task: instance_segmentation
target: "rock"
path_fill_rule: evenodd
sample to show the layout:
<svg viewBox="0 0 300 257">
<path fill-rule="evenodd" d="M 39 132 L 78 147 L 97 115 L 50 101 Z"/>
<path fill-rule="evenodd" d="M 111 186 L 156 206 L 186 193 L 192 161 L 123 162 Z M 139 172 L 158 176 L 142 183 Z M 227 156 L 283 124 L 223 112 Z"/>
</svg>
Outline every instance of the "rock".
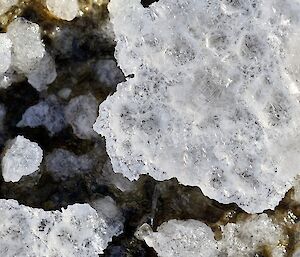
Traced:
<svg viewBox="0 0 300 257">
<path fill-rule="evenodd" d="M 2 160 L 2 175 L 5 182 L 18 182 L 22 177 L 33 173 L 39 169 L 39 166 L 42 161 L 43 154 L 42 150 L 38 145 L 38 144 L 27 139 L 22 136 L 17 136 L 14 140 L 10 142 L 5 151 L 4 156 Z"/>
<path fill-rule="evenodd" d="M 33 87 L 39 91 L 45 90 L 49 84 L 51 84 L 55 80 L 57 76 L 55 62 L 53 58 L 47 53 L 46 53 L 39 63 L 38 67 L 37 67 L 27 75 L 28 81 Z"/>
<path fill-rule="evenodd" d="M 0 253 L 4 256 L 14 256 L 18 257 L 29 256 L 48 256 L 71 257 L 96 257 L 101 254 L 111 240 L 113 236 L 120 234 L 123 228 L 122 223 L 111 223 L 102 210 L 97 211 L 87 204 L 79 204 L 69 205 L 67 208 L 60 211 L 45 211 L 41 209 L 32 208 L 21 205 L 16 201 L 12 200 L 0 200 L 1 221 L 0 222 Z M 116 204 L 113 201 L 108 203 L 109 207 Z"/>
<path fill-rule="evenodd" d="M 50 95 L 46 100 L 42 100 L 37 104 L 27 109 L 23 115 L 21 121 L 16 125 L 19 127 L 26 127 L 26 126 L 34 128 L 40 126 L 46 127 L 49 132 L 49 134 L 52 136 L 60 131 L 67 126 L 66 125 L 63 106 L 62 106 L 54 95 Z"/>
<path fill-rule="evenodd" d="M 298 99 L 299 87 L 298 73 L 289 67 L 299 68 L 298 47 L 296 43 L 299 37 L 300 2 L 292 0 L 287 4 L 274 0 L 232 1 L 162 0 L 144 8 L 139 0 L 128 0 L 125 5 L 123 0 L 111 0 L 108 6 L 117 42 L 115 55 L 119 66 L 127 77 L 127 81 L 118 85 L 117 92 L 100 105 L 98 118 L 94 126 L 94 130 L 106 138 L 108 152 L 115 172 L 122 173 L 131 180 L 136 180 L 142 174 L 148 174 L 157 180 L 165 180 L 175 177 L 184 185 L 199 186 L 205 195 L 222 203 L 235 203 L 249 213 L 256 213 L 275 208 L 288 190 L 292 187 L 293 179 L 299 173 L 298 161 L 300 149 L 300 107 Z M 289 20 L 286 24 L 282 19 Z"/>
<path fill-rule="evenodd" d="M 18 3 L 18 0 L 0 0 L 0 15 L 1 15 L 7 12 L 10 8 Z"/>
<path fill-rule="evenodd" d="M 6 33 L 0 33 L 0 57 L 1 61 L 0 66 L 0 74 L 4 74 L 9 68 L 11 64 L 11 51 L 12 43 Z"/>
<path fill-rule="evenodd" d="M 31 22 L 23 18 L 17 18 L 9 24 L 7 30 L 7 34 L 13 44 L 12 49 L 12 62 L 13 66 L 16 70 L 27 74 L 31 72 L 38 67 L 38 65 L 44 56 L 45 54 L 45 49 L 41 39 L 39 25 Z"/>
<path fill-rule="evenodd" d="M 136 233 L 136 236 L 140 239 L 144 239 L 148 246 L 153 247 L 157 253 L 159 257 L 198 257 L 213 257 L 217 256 L 216 240 L 214 239 L 214 235 L 211 229 L 205 224 L 199 221 L 193 220 L 188 220 L 184 221 L 178 220 L 170 220 L 158 227 L 157 232 L 153 232 L 145 223 Z"/>
<path fill-rule="evenodd" d="M 93 95 L 89 94 L 87 95 L 82 95 L 74 98 L 70 100 L 69 104 L 65 107 L 65 114 L 67 122 L 72 126 L 74 132 L 79 138 L 84 139 L 91 139 L 97 135 L 93 129 L 93 124 L 97 117 L 97 107 L 98 103 L 96 99 Z"/>
<path fill-rule="evenodd" d="M 47 7 L 52 14 L 58 18 L 61 19 L 69 21 L 73 20 L 79 13 L 79 7 L 78 0 L 46 0 L 46 3 Z"/>
</svg>

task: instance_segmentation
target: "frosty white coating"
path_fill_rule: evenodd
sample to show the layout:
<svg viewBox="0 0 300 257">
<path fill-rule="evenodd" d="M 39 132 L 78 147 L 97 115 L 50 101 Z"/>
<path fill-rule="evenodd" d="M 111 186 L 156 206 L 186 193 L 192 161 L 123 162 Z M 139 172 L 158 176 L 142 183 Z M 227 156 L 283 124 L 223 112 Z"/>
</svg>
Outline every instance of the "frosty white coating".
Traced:
<svg viewBox="0 0 300 257">
<path fill-rule="evenodd" d="M 255 256 L 266 247 L 270 252 L 272 257 L 282 257 L 286 256 L 286 250 L 284 245 L 288 245 L 288 237 L 285 233 L 283 229 L 280 225 L 274 223 L 271 218 L 268 217 L 267 214 L 263 214 L 259 215 L 256 215 L 245 221 L 240 221 L 235 224 L 231 223 L 226 225 L 222 228 L 223 238 L 218 242 L 217 246 L 221 256 L 235 257 L 237 256 L 246 257 L 250 257 Z"/>
<path fill-rule="evenodd" d="M 141 239 L 145 240 L 148 246 L 153 247 L 157 253 L 159 257 L 216 257 L 217 253 L 216 242 L 214 238 L 214 235 L 210 227 L 203 223 L 199 221 L 195 220 L 188 220 L 184 221 L 178 220 L 170 220 L 158 227 L 157 232 L 153 232 L 147 229 L 147 225 L 143 225 L 136 234 Z"/>
<path fill-rule="evenodd" d="M 96 257 L 101 254 L 114 235 L 120 234 L 122 230 L 122 224 L 119 220 L 112 224 L 110 220 L 101 210 L 97 213 L 89 204 L 75 204 L 59 211 L 45 211 L 41 209 L 32 208 L 20 205 L 14 200 L 0 200 L 0 210 L 1 214 L 0 225 L 0 256 L 6 256 L 25 257 L 23 256 L 40 257 Z M 116 203 L 107 202 L 109 208 Z"/>
<path fill-rule="evenodd" d="M 9 68 L 11 64 L 11 51 L 12 43 L 10 39 L 8 37 L 6 33 L 0 33 L 0 61 L 1 59 L 0 66 L 0 75 L 1 75 L 6 72 Z"/>
<path fill-rule="evenodd" d="M 236 224 L 230 223 L 222 227 L 222 239 L 216 241 L 213 233 L 210 227 L 199 221 L 195 220 L 188 220 L 184 221 L 178 220 L 171 220 L 162 224 L 157 230 L 157 232 L 153 232 L 147 224 L 142 225 L 136 233 L 137 238 L 145 241 L 147 245 L 154 248 L 159 257 L 203 257 L 237 257 L 249 257 L 258 256 L 265 247 L 273 257 L 282 257 L 286 256 L 286 250 L 284 245 L 288 245 L 288 237 L 284 230 L 280 225 L 276 224 L 265 214 L 255 215 L 246 220 L 237 222 Z"/>
<path fill-rule="evenodd" d="M 18 182 L 22 177 L 30 174 L 38 170 L 43 157 L 43 152 L 37 143 L 31 141 L 27 139 L 22 136 L 17 136 L 14 140 L 10 142 L 5 151 L 2 161 L 2 175 L 5 182 Z"/>
<path fill-rule="evenodd" d="M 7 31 L 7 35 L 11 40 L 13 44 L 12 51 L 12 60 L 14 68 L 18 71 L 26 74 L 30 72 L 35 69 L 43 57 L 45 53 L 45 49 L 41 39 L 39 25 L 31 22 L 23 18 L 17 18 L 8 25 Z"/>
<path fill-rule="evenodd" d="M 18 3 L 18 0 L 0 0 L 0 15 L 1 15 L 7 12 L 10 8 Z"/>
<path fill-rule="evenodd" d="M 47 7 L 52 14 L 57 17 L 64 20 L 70 21 L 74 19 L 79 13 L 79 9 L 78 0 L 46 0 L 46 3 Z"/>
<path fill-rule="evenodd" d="M 137 179 L 140 174 L 149 174 L 157 180 L 164 180 L 176 177 L 182 184 L 200 187 L 204 194 L 222 203 L 236 203 L 247 212 L 254 213 L 274 208 L 291 186 L 294 177 L 299 171 L 300 141 L 299 128 L 300 122 L 299 89 L 300 61 L 298 57 L 300 37 L 300 2 L 295 0 L 286 1 L 276 0 L 223 1 L 215 0 L 161 0 L 146 8 L 141 5 L 140 0 L 111 0 L 109 8 L 117 43 L 115 56 L 126 77 L 132 74 L 125 82 L 118 85 L 117 92 L 100 105 L 98 118 L 94 126 L 94 130 L 106 137 L 107 149 L 115 172 L 122 173 L 131 180 Z"/>
</svg>

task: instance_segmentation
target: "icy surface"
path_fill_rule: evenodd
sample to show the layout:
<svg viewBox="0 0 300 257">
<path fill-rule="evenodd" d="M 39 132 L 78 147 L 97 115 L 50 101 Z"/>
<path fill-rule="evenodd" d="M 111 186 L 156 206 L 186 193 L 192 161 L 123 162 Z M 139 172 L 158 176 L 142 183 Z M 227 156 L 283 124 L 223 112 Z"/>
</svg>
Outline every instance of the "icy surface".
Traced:
<svg viewBox="0 0 300 257">
<path fill-rule="evenodd" d="M 97 109 L 98 103 L 96 99 L 93 95 L 90 94 L 86 95 L 82 95 L 74 98 L 70 100 L 69 104 L 65 107 L 65 114 L 67 122 L 72 126 L 74 132 L 79 138 L 84 139 L 89 139 L 95 137 L 96 133 L 93 129 L 93 124 L 97 117 Z"/>
<path fill-rule="evenodd" d="M 149 174 L 157 180 L 163 180 L 175 177 L 183 184 L 197 186 L 209 197 L 224 203 L 234 202 L 249 213 L 261 212 L 266 209 L 273 209 L 292 185 L 293 178 L 299 171 L 299 127 L 300 123 L 298 95 L 300 90 L 298 85 L 300 64 L 298 56 L 300 37 L 299 23 L 300 19 L 300 1 L 292 1 L 265 0 L 237 1 L 160 0 L 147 8 L 143 8 L 139 0 L 112 0 L 109 5 L 109 9 L 117 40 L 116 55 L 118 63 L 126 76 L 133 75 L 125 82 L 118 85 L 117 92 L 100 105 L 99 116 L 94 126 L 94 130 L 106 137 L 108 152 L 115 172 L 122 173 L 131 180 L 137 179 L 140 174 Z"/>
<path fill-rule="evenodd" d="M 18 2 L 18 0 L 0 0 L 0 15 L 1 15 L 7 12 L 12 6 L 17 4 Z"/>
<path fill-rule="evenodd" d="M 236 256 L 251 257 L 263 250 L 264 246 L 271 252 L 271 256 L 276 257 L 284 257 L 286 252 L 283 245 L 288 242 L 287 237 L 284 232 L 283 228 L 276 224 L 265 214 L 261 214 L 253 217 L 246 221 L 237 222 L 236 224 L 230 223 L 223 227 L 223 236 L 222 240 L 218 241 L 218 248 L 220 252 L 221 256 L 235 257 Z"/>
<path fill-rule="evenodd" d="M 157 253 L 159 257 L 206 257 L 216 257 L 217 255 L 216 241 L 215 241 L 213 232 L 208 226 L 203 223 L 199 221 L 193 220 L 182 221 L 178 220 L 171 220 L 164 223 L 157 229 L 157 232 L 152 232 L 145 224 L 137 231 L 136 236 L 142 239 L 146 242 L 148 246 L 153 247 Z"/>
<path fill-rule="evenodd" d="M 32 70 L 36 69 L 39 63 L 45 55 L 45 49 L 41 39 L 39 25 L 31 22 L 23 18 L 17 18 L 9 24 L 7 31 L 8 36 L 11 40 L 13 44 L 12 51 L 12 60 L 14 68 L 18 71 L 22 72 L 26 74 L 30 73 Z"/>
<path fill-rule="evenodd" d="M 78 0 L 46 0 L 46 3 L 47 7 L 52 14 L 57 17 L 64 20 L 70 21 L 74 19 L 78 14 L 79 13 L 79 9 Z"/>
<path fill-rule="evenodd" d="M 1 59 L 0 66 L 0 75 L 6 72 L 9 68 L 11 64 L 11 51 L 12 43 L 10 39 L 8 37 L 6 33 L 0 33 L 0 61 Z"/>
<path fill-rule="evenodd" d="M 54 95 L 50 95 L 47 99 L 40 102 L 36 105 L 32 106 L 23 114 L 22 119 L 17 125 L 19 127 L 26 127 L 26 126 L 34 128 L 42 125 L 46 127 L 50 135 L 54 135 L 56 133 L 60 132 L 66 125 L 63 107 L 58 101 Z"/>
<path fill-rule="evenodd" d="M 18 136 L 13 140 L 11 141 L 9 145 L 5 151 L 4 156 L 2 160 L 2 174 L 4 181 L 9 182 L 16 182 L 20 180 L 22 176 L 28 175 L 38 170 L 39 166 L 42 161 L 43 153 L 42 149 L 40 148 L 38 144 L 27 139 L 22 136 Z"/>
<path fill-rule="evenodd" d="M 107 217 L 106 213 L 101 210 L 97 212 L 87 204 L 76 204 L 69 206 L 61 211 L 46 211 L 19 205 L 15 200 L 0 200 L 0 210 L 1 214 L 0 227 L 0 256 L 9 256 L 22 257 L 26 256 L 37 257 L 96 257 L 102 253 L 113 236 L 121 233 L 122 229 L 122 223 L 116 220 L 113 224 L 110 219 L 115 216 Z M 114 205 L 114 202 L 109 201 L 106 206 L 104 201 L 103 207 Z"/>
</svg>

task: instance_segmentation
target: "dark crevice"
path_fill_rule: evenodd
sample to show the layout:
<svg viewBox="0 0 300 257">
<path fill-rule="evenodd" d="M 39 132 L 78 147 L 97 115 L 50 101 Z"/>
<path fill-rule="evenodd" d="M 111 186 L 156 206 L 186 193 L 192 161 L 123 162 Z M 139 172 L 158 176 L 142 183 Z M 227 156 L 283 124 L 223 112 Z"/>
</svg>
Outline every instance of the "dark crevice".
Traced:
<svg viewBox="0 0 300 257">
<path fill-rule="evenodd" d="M 143 7 L 147 8 L 148 7 L 153 3 L 156 2 L 160 1 L 158 0 L 141 0 L 141 5 L 142 3 Z"/>
</svg>

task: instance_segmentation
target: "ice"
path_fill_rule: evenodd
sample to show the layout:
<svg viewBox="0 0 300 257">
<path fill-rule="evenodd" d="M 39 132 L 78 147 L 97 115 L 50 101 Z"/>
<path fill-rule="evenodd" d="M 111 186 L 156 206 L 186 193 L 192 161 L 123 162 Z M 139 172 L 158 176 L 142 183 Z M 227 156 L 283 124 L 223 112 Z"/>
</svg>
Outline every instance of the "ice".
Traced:
<svg viewBox="0 0 300 257">
<path fill-rule="evenodd" d="M 22 177 L 30 174 L 38 170 L 39 166 L 42 161 L 43 153 L 42 149 L 40 148 L 38 144 L 27 139 L 22 136 L 18 136 L 10 142 L 6 147 L 2 161 L 2 175 L 5 182 L 18 182 Z"/>
<path fill-rule="evenodd" d="M 26 74 L 30 73 L 32 71 L 38 67 L 38 65 L 44 56 L 45 54 L 45 49 L 41 39 L 39 25 L 31 22 L 21 17 L 22 18 L 17 18 L 10 23 L 7 30 L 7 34 L 13 44 L 12 49 L 12 62 L 15 69 Z"/>
<path fill-rule="evenodd" d="M 26 127 L 26 126 L 34 128 L 35 127 L 42 126 L 46 127 L 49 132 L 49 134 L 52 136 L 60 131 L 67 126 L 66 125 L 63 106 L 62 106 L 54 95 L 50 95 L 47 99 L 41 101 L 37 104 L 27 109 L 23 115 L 21 121 L 16 125 L 19 127 Z"/>
<path fill-rule="evenodd" d="M 5 73 L 9 68 L 11 64 L 11 51 L 12 43 L 6 33 L 0 33 L 0 61 L 1 59 L 0 66 L 0 75 Z"/>
<path fill-rule="evenodd" d="M 122 222 L 112 215 L 108 217 L 106 212 L 101 209 L 97 211 L 87 204 L 77 204 L 71 205 L 60 211 L 45 211 L 41 209 L 32 208 L 21 205 L 16 201 L 12 200 L 0 200 L 0 210 L 1 214 L 0 227 L 0 255 L 3 256 L 25 257 L 23 256 L 42 257 L 96 257 L 101 254 L 111 240 L 113 236 L 120 234 L 123 228 Z M 116 204 L 110 199 L 105 199 L 103 203 L 103 208 L 111 208 Z M 110 222 L 113 218 L 115 222 Z"/>
<path fill-rule="evenodd" d="M 108 152 L 115 172 L 122 173 L 131 180 L 135 180 L 142 174 L 149 174 L 157 180 L 164 180 L 176 177 L 181 184 L 200 187 L 204 194 L 222 203 L 236 203 L 247 212 L 255 213 L 274 208 L 292 186 L 293 180 L 299 171 L 300 141 L 300 107 L 298 99 L 299 91 L 299 42 L 300 2 L 293 0 L 286 2 L 275 0 L 229 1 L 193 0 L 161 0 L 152 4 L 149 8 L 144 8 L 138 0 L 111 0 L 108 7 L 113 25 L 117 43 L 115 55 L 119 66 L 127 77 L 127 81 L 118 85 L 117 92 L 100 105 L 98 118 L 94 126 L 95 130 L 106 138 Z"/>
<path fill-rule="evenodd" d="M 64 20 L 70 21 L 74 19 L 79 13 L 79 9 L 78 0 L 46 0 L 46 3 L 47 7 L 52 14 L 57 17 Z"/>
<path fill-rule="evenodd" d="M 82 95 L 74 98 L 70 100 L 69 104 L 65 107 L 65 114 L 67 122 L 72 126 L 74 132 L 79 138 L 84 139 L 90 139 L 97 135 L 93 129 L 93 124 L 97 117 L 97 108 L 98 102 L 94 96 L 90 94 L 86 95 Z"/>
<path fill-rule="evenodd" d="M 216 257 L 217 253 L 216 240 L 214 239 L 214 235 L 210 227 L 200 221 L 192 220 L 180 221 L 182 220 L 170 220 L 158 227 L 157 232 L 153 232 L 149 226 L 145 224 L 136 232 L 136 236 L 140 239 L 144 239 L 148 246 L 153 247 L 157 253 L 159 257 Z"/>
<path fill-rule="evenodd" d="M 18 0 L 0 0 L 0 15 L 1 15 L 7 12 L 10 8 L 18 3 Z M 0 44 L 1 46 L 1 42 Z"/>
</svg>

